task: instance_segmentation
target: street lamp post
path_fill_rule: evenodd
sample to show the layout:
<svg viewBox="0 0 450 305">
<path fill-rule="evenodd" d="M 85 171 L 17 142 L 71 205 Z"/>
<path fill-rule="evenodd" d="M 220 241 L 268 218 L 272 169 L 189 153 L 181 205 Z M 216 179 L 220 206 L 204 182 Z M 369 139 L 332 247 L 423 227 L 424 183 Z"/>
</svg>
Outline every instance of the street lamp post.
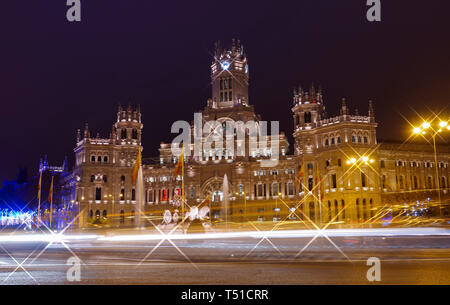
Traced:
<svg viewBox="0 0 450 305">
<path fill-rule="evenodd" d="M 427 134 L 427 130 L 431 130 L 430 134 L 433 142 L 433 146 L 435 163 L 435 169 L 436 175 L 435 180 L 435 184 L 437 188 L 438 196 L 439 216 L 442 216 L 441 198 L 440 193 L 440 186 L 439 173 L 437 156 L 436 141 L 436 136 L 445 130 L 450 131 L 450 126 L 447 121 L 440 121 L 439 127 L 436 131 L 429 122 L 424 122 L 420 127 L 416 127 L 413 129 L 413 133 L 419 135 L 425 136 Z"/>
<path fill-rule="evenodd" d="M 359 189 L 360 187 L 360 198 L 364 203 L 363 194 L 363 187 L 367 186 L 363 186 L 362 179 L 362 174 L 366 175 L 365 174 L 361 168 L 364 164 L 366 166 L 370 164 L 375 162 L 375 160 L 370 158 L 367 156 L 360 156 L 358 159 L 354 157 L 351 158 L 346 161 L 347 164 L 352 166 L 356 166 L 359 170 L 360 175 L 359 179 L 360 183 Z M 363 215 L 366 215 L 367 210 L 366 212 L 364 205 L 363 206 L 363 212 L 362 210 L 363 220 L 365 220 Z M 358 213 L 359 211 L 359 205 L 355 208 L 358 209 Z M 359 219 L 358 217 L 358 221 L 359 223 Z"/>
<path fill-rule="evenodd" d="M 245 221 L 247 219 L 246 204 L 246 196 L 245 192 L 237 192 L 236 195 L 238 195 L 242 197 L 243 195 L 244 197 L 244 217 Z"/>
</svg>

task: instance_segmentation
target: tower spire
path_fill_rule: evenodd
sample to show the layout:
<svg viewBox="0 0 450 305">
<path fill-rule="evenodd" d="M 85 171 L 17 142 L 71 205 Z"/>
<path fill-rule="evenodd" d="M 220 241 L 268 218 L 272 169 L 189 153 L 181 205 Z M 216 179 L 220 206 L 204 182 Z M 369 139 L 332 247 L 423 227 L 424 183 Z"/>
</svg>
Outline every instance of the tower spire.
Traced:
<svg viewBox="0 0 450 305">
<path fill-rule="evenodd" d="M 78 144 L 80 142 L 81 138 L 81 133 L 80 129 L 77 129 L 76 141 L 78 141 L 76 143 Z"/>
<path fill-rule="evenodd" d="M 344 98 L 342 98 L 341 112 L 340 110 L 341 115 L 348 115 L 349 113 L 348 108 L 346 103 L 346 99 Z"/>
<path fill-rule="evenodd" d="M 90 137 L 88 123 L 85 123 L 84 138 L 85 139 L 91 138 Z"/>
</svg>

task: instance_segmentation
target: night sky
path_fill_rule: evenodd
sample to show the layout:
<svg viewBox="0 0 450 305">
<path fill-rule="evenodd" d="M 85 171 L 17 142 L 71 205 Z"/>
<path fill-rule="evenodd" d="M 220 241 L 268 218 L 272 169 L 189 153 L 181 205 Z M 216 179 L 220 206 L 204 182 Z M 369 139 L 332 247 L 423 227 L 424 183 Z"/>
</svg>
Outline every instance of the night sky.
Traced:
<svg viewBox="0 0 450 305">
<path fill-rule="evenodd" d="M 249 59 L 250 83 L 250 102 L 265 120 L 280 120 L 282 131 L 291 136 L 293 123 L 291 112 L 292 91 L 295 86 L 309 87 L 312 82 L 323 87 L 328 114 L 337 114 L 343 96 L 354 113 L 356 106 L 361 114 L 367 113 L 368 100 L 374 100 L 376 119 L 379 123 L 378 138 L 403 141 L 411 130 L 402 115 L 413 121 L 418 119 L 414 111 L 429 114 L 430 110 L 439 111 L 448 106 L 450 99 L 450 2 L 445 0 L 414 1 L 382 0 L 382 23 L 369 23 L 366 19 L 366 0 L 226 1 L 202 1 L 82 0 L 82 22 L 69 23 L 66 19 L 66 0 L 45 0 L 36 1 L 16 0 L 2 3 L 0 13 L 0 99 L 1 103 L 0 138 L 0 179 L 14 179 L 19 166 L 28 166 L 30 176 L 36 172 L 40 156 L 47 154 L 50 163 L 60 165 L 67 154 L 72 164 L 77 128 L 83 129 L 85 122 L 89 123 L 91 134 L 107 137 L 115 120 L 118 105 L 141 104 L 144 127 L 143 135 L 144 157 L 157 156 L 159 143 L 171 140 L 170 127 L 175 120 L 192 120 L 194 111 L 202 109 L 210 95 L 210 64 L 215 40 L 221 40 L 224 45 L 230 45 L 233 37 L 241 40 Z"/>
</svg>

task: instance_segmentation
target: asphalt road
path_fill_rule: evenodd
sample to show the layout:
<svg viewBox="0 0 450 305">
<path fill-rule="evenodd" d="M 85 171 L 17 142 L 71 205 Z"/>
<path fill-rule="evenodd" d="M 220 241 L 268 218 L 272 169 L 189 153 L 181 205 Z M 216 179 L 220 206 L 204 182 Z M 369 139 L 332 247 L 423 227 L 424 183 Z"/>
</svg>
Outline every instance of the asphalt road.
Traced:
<svg viewBox="0 0 450 305">
<path fill-rule="evenodd" d="M 450 284 L 450 236 L 415 236 L 413 237 L 332 237 L 331 242 L 322 236 L 309 243 L 312 238 L 274 238 L 266 239 L 246 237 L 202 240 L 174 240 L 172 245 L 167 239 L 158 246 L 158 241 L 71 241 L 64 244 L 58 242 L 46 247 L 48 242 L 0 242 L 0 280 L 2 284 L 258 284 L 372 284 L 366 278 L 367 271 L 370 267 L 366 265 L 368 257 L 378 257 L 381 262 L 381 284 Z M 67 273 L 70 267 L 66 261 L 73 256 L 79 257 L 80 261 L 80 282 L 71 282 L 67 280 Z"/>
</svg>

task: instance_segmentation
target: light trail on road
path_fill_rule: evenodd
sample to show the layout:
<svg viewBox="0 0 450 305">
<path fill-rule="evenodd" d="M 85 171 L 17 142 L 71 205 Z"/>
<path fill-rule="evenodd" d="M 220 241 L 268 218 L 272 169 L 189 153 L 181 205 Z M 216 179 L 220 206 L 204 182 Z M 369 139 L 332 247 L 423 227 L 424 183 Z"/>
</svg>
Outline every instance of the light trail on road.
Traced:
<svg viewBox="0 0 450 305">
<path fill-rule="evenodd" d="M 167 238 L 167 236 L 155 233 L 156 234 L 117 234 L 113 236 L 107 236 L 99 234 L 79 234 L 75 235 L 67 234 L 30 234 L 4 235 L 0 236 L 0 243 L 15 242 L 49 242 L 92 241 L 106 242 L 111 241 L 155 241 Z M 327 229 L 327 236 L 332 237 L 385 237 L 408 236 L 450 236 L 450 229 L 438 228 L 377 228 L 375 229 Z M 232 232 L 220 232 L 196 234 L 170 234 L 170 240 L 191 240 L 214 239 L 247 238 L 259 238 L 263 237 L 278 238 L 299 238 L 312 237 L 317 234 L 317 230 L 284 230 L 282 231 L 254 231 Z"/>
</svg>

